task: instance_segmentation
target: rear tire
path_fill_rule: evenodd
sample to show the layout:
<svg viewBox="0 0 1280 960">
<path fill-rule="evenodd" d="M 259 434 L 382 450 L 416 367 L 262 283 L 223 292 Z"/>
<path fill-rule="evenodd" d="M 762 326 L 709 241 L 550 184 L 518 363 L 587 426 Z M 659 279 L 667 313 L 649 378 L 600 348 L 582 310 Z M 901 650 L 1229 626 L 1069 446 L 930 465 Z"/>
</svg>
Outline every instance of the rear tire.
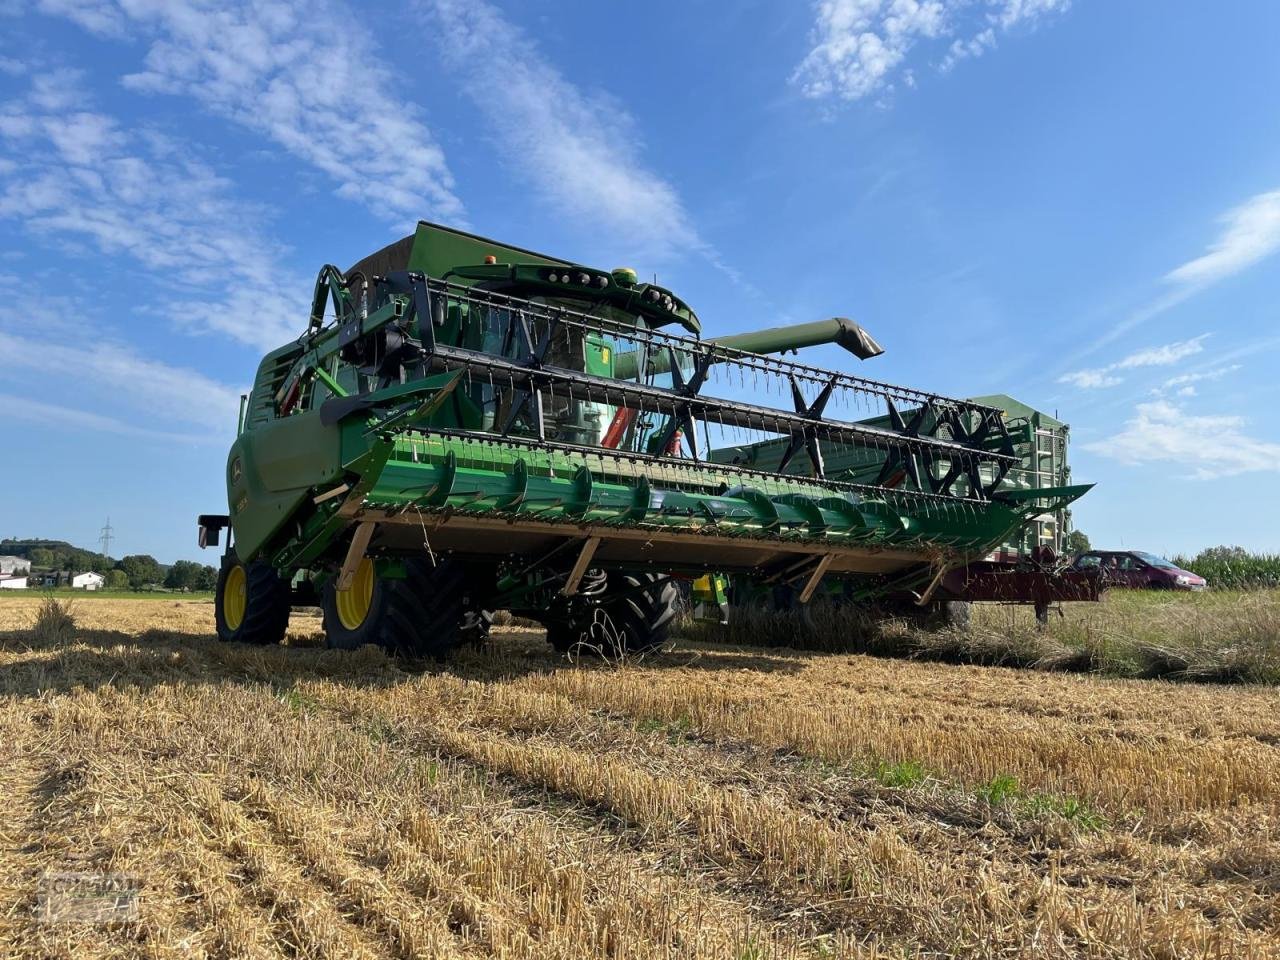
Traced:
<svg viewBox="0 0 1280 960">
<path fill-rule="evenodd" d="M 259 561 L 242 564 L 231 550 L 224 556 L 215 591 L 215 619 L 218 638 L 222 641 L 264 645 L 281 644 L 286 634 L 291 606 L 290 587 L 269 564 Z"/>
<path fill-rule="evenodd" d="M 434 566 L 424 559 L 405 560 L 405 577 L 392 579 L 377 576 L 371 567 L 367 575 L 373 578 L 367 602 L 358 605 L 362 618 L 353 613 L 352 605 L 331 579 L 324 588 L 323 611 L 326 642 L 330 648 L 351 650 L 370 643 L 393 654 L 408 657 L 429 657 L 442 660 L 463 644 L 481 644 L 487 637 L 493 614 L 480 608 L 471 590 L 472 579 L 466 566 L 452 559 L 442 559 Z"/>
</svg>

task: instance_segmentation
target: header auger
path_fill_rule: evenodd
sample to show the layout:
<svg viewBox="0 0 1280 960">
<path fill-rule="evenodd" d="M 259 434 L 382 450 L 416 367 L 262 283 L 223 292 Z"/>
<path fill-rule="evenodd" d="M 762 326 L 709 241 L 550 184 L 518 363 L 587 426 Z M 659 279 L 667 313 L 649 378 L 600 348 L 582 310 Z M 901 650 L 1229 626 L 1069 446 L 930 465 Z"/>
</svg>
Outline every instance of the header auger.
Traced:
<svg viewBox="0 0 1280 960">
<path fill-rule="evenodd" d="M 863 359 L 882 351 L 860 326 L 844 318 L 703 340 L 699 318 L 679 296 L 624 269 L 599 271 L 423 222 L 415 233 L 343 272 L 329 265 L 319 273 L 309 325 L 297 341 L 270 353 L 261 363 L 227 462 L 229 515 L 200 517 L 201 543 L 215 543 L 223 526 L 232 530 L 219 583 L 218 632 L 223 639 L 265 643 L 281 640 L 290 604 L 321 604 L 329 644 L 345 648 L 371 642 L 406 654 L 443 656 L 460 643 L 484 638 L 493 609 L 506 609 L 545 623 L 552 643 L 639 651 L 664 642 L 674 618 L 678 580 L 719 572 L 733 575 L 740 602 L 757 588 L 787 586 L 799 604 L 828 589 L 850 602 L 930 601 L 964 595 L 955 578 L 1042 516 L 1059 513 L 1088 486 L 1040 485 L 1001 407 L 887 384 L 773 355 L 820 343 L 836 343 Z M 1045 593 L 1005 579 L 1003 597 L 1040 602 Z"/>
</svg>

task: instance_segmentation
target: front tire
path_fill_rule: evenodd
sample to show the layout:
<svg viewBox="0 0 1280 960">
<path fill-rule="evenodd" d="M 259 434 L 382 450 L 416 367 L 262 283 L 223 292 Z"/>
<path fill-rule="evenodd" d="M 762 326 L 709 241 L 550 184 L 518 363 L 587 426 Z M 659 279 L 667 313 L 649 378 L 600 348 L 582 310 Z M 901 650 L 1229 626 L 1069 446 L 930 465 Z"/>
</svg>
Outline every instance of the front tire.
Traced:
<svg viewBox="0 0 1280 960">
<path fill-rule="evenodd" d="M 615 573 L 609 575 L 607 587 L 603 594 L 575 608 L 570 616 L 550 621 L 547 626 L 548 641 L 560 652 L 597 652 L 609 658 L 640 654 L 654 650 L 668 642 L 680 608 L 679 588 L 669 577 L 652 574 Z"/>
<path fill-rule="evenodd" d="M 215 619 L 218 638 L 222 641 L 264 645 L 282 643 L 287 630 L 291 605 L 289 583 L 281 578 L 274 568 L 261 561 L 242 563 L 230 550 L 223 560 L 215 590 Z"/>
<path fill-rule="evenodd" d="M 403 578 L 379 577 L 373 560 L 364 558 L 348 590 L 338 590 L 334 579 L 325 584 L 322 604 L 327 645 L 332 648 L 350 650 L 371 643 L 393 654 L 408 657 L 429 657 L 442 660 L 463 644 L 480 644 L 486 639 L 492 615 L 479 607 L 478 597 L 473 596 L 474 578 L 466 566 L 452 559 L 442 559 L 433 567 L 426 559 L 405 560 Z"/>
</svg>

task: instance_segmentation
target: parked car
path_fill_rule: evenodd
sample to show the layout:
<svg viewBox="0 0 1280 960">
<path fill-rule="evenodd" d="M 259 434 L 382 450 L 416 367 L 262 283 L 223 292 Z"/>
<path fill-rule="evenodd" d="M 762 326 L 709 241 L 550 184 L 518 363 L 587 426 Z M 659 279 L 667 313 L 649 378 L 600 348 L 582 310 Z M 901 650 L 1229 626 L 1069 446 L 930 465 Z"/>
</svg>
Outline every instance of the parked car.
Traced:
<svg viewBox="0 0 1280 960">
<path fill-rule="evenodd" d="M 1101 569 L 1105 586 L 1144 589 L 1166 589 L 1198 591 L 1206 589 L 1207 581 L 1195 573 L 1180 568 L 1169 561 L 1156 555 L 1140 551 L 1088 551 L 1078 556 L 1071 566 L 1077 570 Z"/>
</svg>

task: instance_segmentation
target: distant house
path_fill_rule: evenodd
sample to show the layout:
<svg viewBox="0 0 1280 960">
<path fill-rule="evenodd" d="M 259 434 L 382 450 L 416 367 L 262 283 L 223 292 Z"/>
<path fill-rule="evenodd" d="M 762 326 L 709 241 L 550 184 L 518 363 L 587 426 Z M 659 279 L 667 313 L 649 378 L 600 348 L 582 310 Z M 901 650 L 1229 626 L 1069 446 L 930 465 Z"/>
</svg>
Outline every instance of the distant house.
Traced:
<svg viewBox="0 0 1280 960">
<path fill-rule="evenodd" d="M 86 572 L 79 574 L 73 575 L 71 579 L 71 586 L 76 589 L 82 589 L 90 591 L 101 589 L 105 583 L 105 576 L 95 572 Z"/>
<path fill-rule="evenodd" d="M 0 574 L 0 589 L 26 589 L 28 586 L 28 577 L 24 575 Z"/>
<path fill-rule="evenodd" d="M 18 575 L 30 573 L 31 565 L 29 560 L 21 557 L 5 555 L 7 556 L 0 556 L 0 575 Z"/>
</svg>

